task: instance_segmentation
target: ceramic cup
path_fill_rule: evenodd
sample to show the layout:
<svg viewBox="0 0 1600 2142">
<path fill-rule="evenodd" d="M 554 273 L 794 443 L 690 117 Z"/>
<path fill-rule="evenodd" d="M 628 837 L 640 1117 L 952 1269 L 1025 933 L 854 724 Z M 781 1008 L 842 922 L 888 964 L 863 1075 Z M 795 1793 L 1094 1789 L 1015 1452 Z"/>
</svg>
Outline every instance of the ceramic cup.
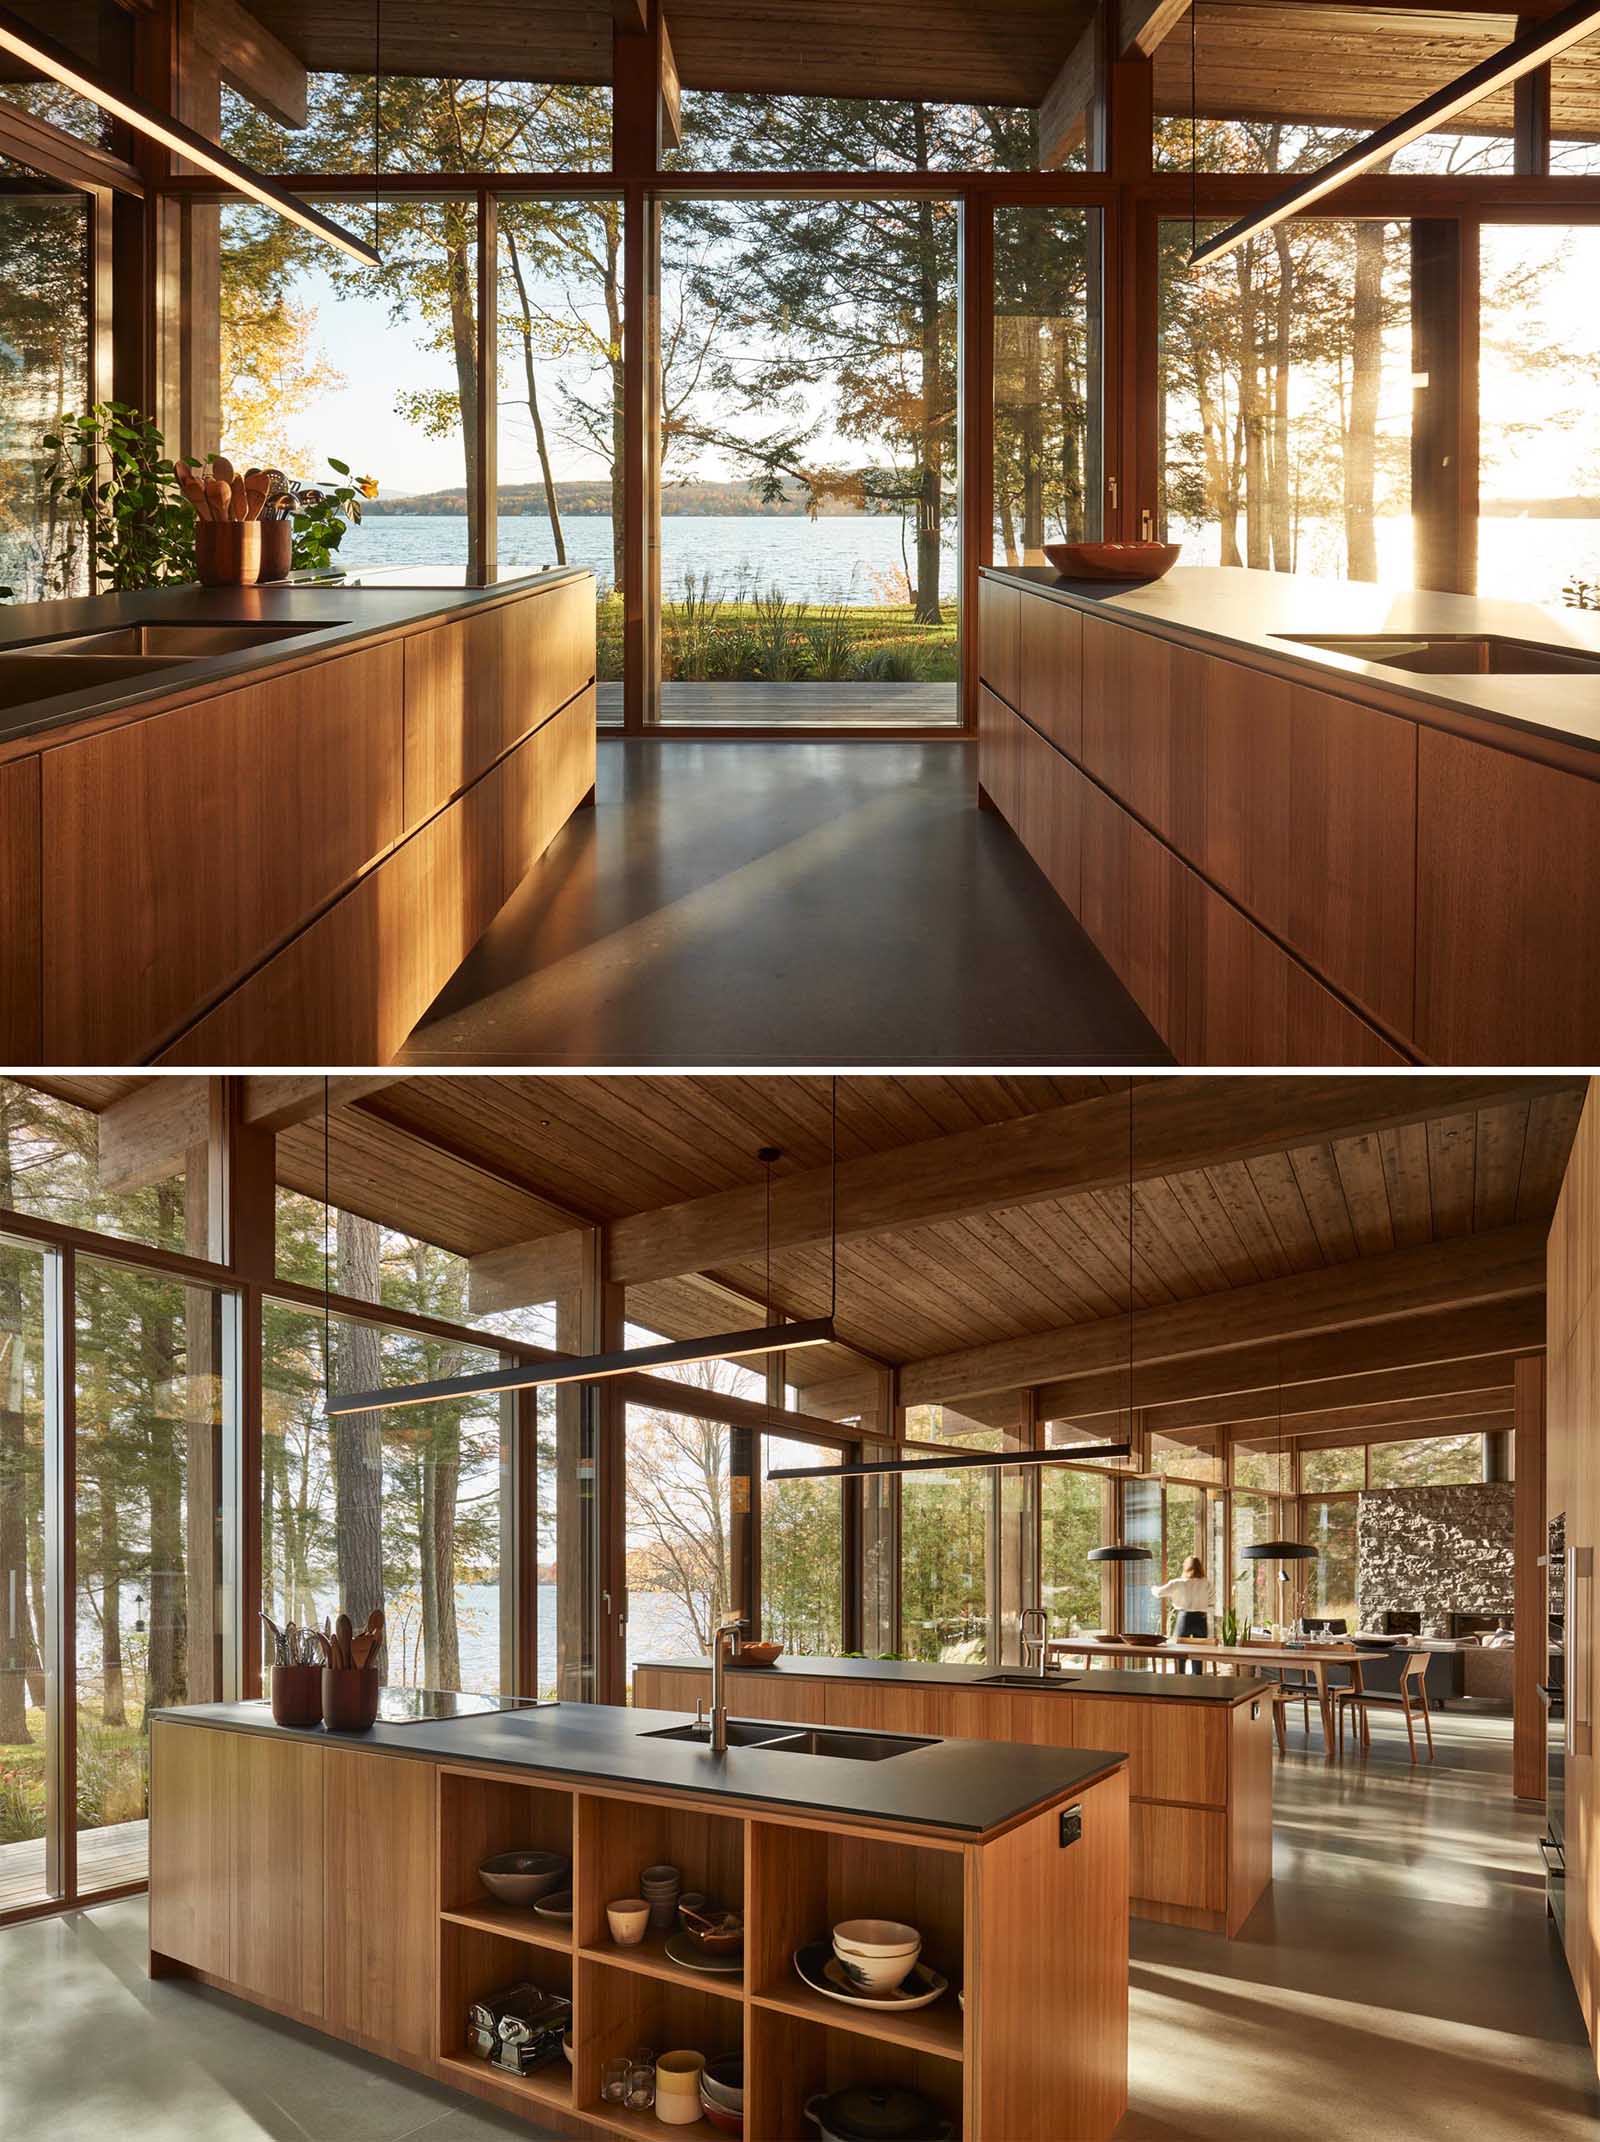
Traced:
<svg viewBox="0 0 1600 2142">
<path fill-rule="evenodd" d="M 701 2119 L 700 2082 L 705 2063 L 700 2052 L 684 2050 L 667 2052 L 659 2056 L 656 2067 L 655 2106 L 657 2118 L 666 2124 L 688 2126 Z"/>
<path fill-rule="evenodd" d="M 650 1908 L 642 1898 L 615 1900 L 607 1905 L 607 1917 L 613 1941 L 620 1946 L 635 1946 L 642 1942 L 650 1916 Z"/>
</svg>

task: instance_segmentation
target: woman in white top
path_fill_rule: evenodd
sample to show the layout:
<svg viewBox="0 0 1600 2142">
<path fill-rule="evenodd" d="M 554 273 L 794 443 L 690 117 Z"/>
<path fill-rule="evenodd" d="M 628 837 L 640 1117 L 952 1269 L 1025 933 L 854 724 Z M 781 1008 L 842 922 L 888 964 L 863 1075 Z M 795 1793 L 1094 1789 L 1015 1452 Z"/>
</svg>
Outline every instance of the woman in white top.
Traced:
<svg viewBox="0 0 1600 2142">
<path fill-rule="evenodd" d="M 1185 1560 L 1181 1577 L 1150 1587 L 1155 1597 L 1171 1603 L 1177 1614 L 1175 1634 L 1178 1638 L 1206 1638 L 1209 1633 L 1210 1590 L 1201 1560 L 1192 1554 Z M 1198 1659 L 1185 1659 L 1182 1670 L 1197 1673 L 1202 1669 Z"/>
</svg>

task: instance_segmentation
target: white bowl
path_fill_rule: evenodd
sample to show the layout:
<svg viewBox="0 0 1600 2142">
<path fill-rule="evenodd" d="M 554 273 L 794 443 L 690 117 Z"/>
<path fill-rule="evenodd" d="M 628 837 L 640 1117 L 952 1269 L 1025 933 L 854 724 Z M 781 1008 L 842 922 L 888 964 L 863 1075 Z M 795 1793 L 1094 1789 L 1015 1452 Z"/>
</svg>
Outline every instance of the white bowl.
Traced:
<svg viewBox="0 0 1600 2142">
<path fill-rule="evenodd" d="M 872 1958 L 890 1958 L 920 1951 L 922 1937 L 916 1928 L 902 1923 L 870 1919 L 859 1919 L 839 1923 L 833 1929 L 833 1943 L 836 1953 Z"/>
<path fill-rule="evenodd" d="M 914 1949 L 897 1956 L 868 1958 L 855 1954 L 841 1954 L 836 1948 L 835 1955 L 841 1969 L 851 1984 L 862 1991 L 881 1994 L 891 1992 L 900 1986 L 916 1966 L 919 1952 Z"/>
</svg>

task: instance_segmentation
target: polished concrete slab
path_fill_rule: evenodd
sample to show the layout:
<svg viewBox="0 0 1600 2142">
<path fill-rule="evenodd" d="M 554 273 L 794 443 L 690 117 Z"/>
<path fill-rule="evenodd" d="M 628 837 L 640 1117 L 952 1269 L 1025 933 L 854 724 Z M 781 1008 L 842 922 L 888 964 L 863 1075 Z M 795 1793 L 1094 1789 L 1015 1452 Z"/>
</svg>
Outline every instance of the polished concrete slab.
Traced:
<svg viewBox="0 0 1600 2142">
<path fill-rule="evenodd" d="M 1133 1940 L 1129 2111 L 1118 2142 L 1564 2142 L 1592 2142 L 1600 2100 L 1575 2001 L 1544 1917 L 1536 1812 L 1510 1801 L 1508 1722 L 1453 1712 L 1437 1717 L 1438 1762 L 1412 1770 L 1402 1734 L 1379 1721 L 1373 1759 L 1331 1771 L 1295 1725 L 1288 1758 L 1277 1764 L 1276 1882 L 1239 1941 L 1136 1921 Z M 471 2142 L 536 2130 L 190 1982 L 144 1979 L 145 1904 L 132 1900 L 0 1933 L 0 2133 L 60 2142 L 260 2142 Z"/>
<path fill-rule="evenodd" d="M 952 742 L 690 741 L 601 742 L 597 808 L 576 814 L 419 1025 L 399 1060 L 415 1066 L 521 1065 L 778 1067 L 1164 1064 L 1170 1060 L 1148 1023 L 1000 819 L 974 806 L 974 746 Z"/>
</svg>

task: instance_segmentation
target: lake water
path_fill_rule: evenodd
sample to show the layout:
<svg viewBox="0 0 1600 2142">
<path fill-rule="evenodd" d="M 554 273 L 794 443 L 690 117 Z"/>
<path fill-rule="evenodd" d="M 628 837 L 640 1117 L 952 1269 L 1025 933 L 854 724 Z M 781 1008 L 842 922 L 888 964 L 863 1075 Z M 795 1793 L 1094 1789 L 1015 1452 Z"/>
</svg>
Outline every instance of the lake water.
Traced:
<svg viewBox="0 0 1600 2142">
<path fill-rule="evenodd" d="M 906 602 L 901 523 L 893 516 L 718 516 L 665 516 L 661 524 L 663 594 L 668 601 L 681 597 L 686 574 L 710 575 L 714 591 L 730 597 L 740 590 L 777 588 L 793 600 L 866 606 Z M 1486 517 L 1479 523 L 1479 588 L 1485 595 L 1559 605 L 1562 584 L 1575 575 L 1600 581 L 1600 520 L 1541 520 Z M 463 567 L 466 559 L 466 520 L 462 517 L 399 515 L 371 517 L 347 533 L 339 557 L 350 567 Z M 501 566 L 534 570 L 556 562 L 549 524 L 543 516 L 516 516 L 498 522 Z M 602 592 L 613 585 L 610 517 L 570 516 L 563 523 L 570 563 L 594 569 Z M 1412 525 L 1409 517 L 1390 516 L 1376 524 L 1380 576 L 1385 585 L 1404 589 L 1411 581 Z M 1298 550 L 1304 572 L 1337 575 L 1342 543 L 1332 524 L 1306 527 Z M 1216 562 L 1215 530 L 1183 529 L 1186 562 Z M 953 599 L 958 582 L 956 550 L 948 545 L 941 556 L 941 594 Z"/>
</svg>

